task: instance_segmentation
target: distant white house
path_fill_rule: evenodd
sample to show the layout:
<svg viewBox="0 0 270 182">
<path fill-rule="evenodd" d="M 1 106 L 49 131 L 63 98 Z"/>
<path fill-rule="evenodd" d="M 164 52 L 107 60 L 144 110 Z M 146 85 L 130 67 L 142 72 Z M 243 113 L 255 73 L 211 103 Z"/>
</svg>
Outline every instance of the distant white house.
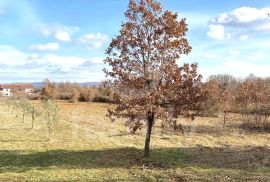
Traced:
<svg viewBox="0 0 270 182">
<path fill-rule="evenodd" d="M 0 87 L 0 95 L 6 97 L 10 97 L 14 95 L 21 94 L 28 94 L 33 92 L 34 90 L 34 86 L 30 84 L 1 84 Z"/>
<path fill-rule="evenodd" d="M 5 88 L 0 88 L 0 95 L 9 97 L 12 96 L 11 91 L 11 89 Z"/>
</svg>

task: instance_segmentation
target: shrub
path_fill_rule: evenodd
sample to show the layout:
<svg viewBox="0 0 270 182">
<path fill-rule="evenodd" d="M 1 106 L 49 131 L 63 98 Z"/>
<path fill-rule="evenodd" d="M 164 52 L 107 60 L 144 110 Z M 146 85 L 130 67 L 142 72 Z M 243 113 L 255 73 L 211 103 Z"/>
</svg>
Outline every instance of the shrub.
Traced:
<svg viewBox="0 0 270 182">
<path fill-rule="evenodd" d="M 59 93 L 59 99 L 62 100 L 70 100 L 72 97 L 72 93 L 68 92 L 61 92 L 63 93 Z"/>
<path fill-rule="evenodd" d="M 105 95 L 98 95 L 100 94 L 96 95 L 93 99 L 93 103 L 94 102 L 109 103 L 110 101 L 110 97 Z"/>
<path fill-rule="evenodd" d="M 48 100 L 55 100 L 57 98 L 58 94 L 57 85 L 49 80 L 47 79 L 45 80 L 44 81 L 45 86 L 43 87 L 42 92 L 43 100 L 47 101 Z"/>
<path fill-rule="evenodd" d="M 78 100 L 82 102 L 88 102 L 92 101 L 95 96 L 97 92 L 97 89 L 93 87 L 89 88 L 85 88 L 81 89 L 81 92 L 80 92 Z"/>
<path fill-rule="evenodd" d="M 40 100 L 41 99 L 41 95 L 37 93 L 32 93 L 27 95 L 27 99 L 32 100 Z"/>
<path fill-rule="evenodd" d="M 78 97 L 79 99 L 80 94 L 77 89 L 74 88 L 72 91 L 72 95 L 70 99 L 70 102 L 73 103 L 77 103 L 78 101 Z"/>
</svg>

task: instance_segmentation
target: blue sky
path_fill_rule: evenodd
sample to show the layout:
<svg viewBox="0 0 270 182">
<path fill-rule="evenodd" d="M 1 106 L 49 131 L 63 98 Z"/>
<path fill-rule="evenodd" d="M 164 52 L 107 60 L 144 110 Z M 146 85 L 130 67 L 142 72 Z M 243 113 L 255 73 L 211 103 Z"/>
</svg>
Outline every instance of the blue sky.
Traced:
<svg viewBox="0 0 270 182">
<path fill-rule="evenodd" d="M 121 21 L 125 20 L 124 13 L 128 4 L 128 0 L 78 0 L 74 1 L 60 0 L 0 0 L 0 82 L 23 82 L 42 81 L 45 77 L 56 81 L 69 80 L 78 82 L 101 81 L 105 78 L 102 70 L 104 66 L 102 61 L 105 56 L 104 52 L 110 41 L 119 32 Z M 190 55 L 184 56 L 179 60 L 179 64 L 186 62 L 199 62 L 199 71 L 206 79 L 210 74 L 227 73 L 242 78 L 251 73 L 263 77 L 270 76 L 270 17 L 266 14 L 270 12 L 270 0 L 264 0 L 236 0 L 223 1 L 207 0 L 160 0 L 165 9 L 178 12 L 180 17 L 186 17 L 189 26 L 188 39 L 193 49 Z"/>
</svg>

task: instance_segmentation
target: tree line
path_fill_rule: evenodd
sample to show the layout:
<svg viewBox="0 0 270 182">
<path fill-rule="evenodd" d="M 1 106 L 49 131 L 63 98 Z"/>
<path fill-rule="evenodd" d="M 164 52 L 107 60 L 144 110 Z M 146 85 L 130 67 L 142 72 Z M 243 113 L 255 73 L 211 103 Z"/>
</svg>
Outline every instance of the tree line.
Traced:
<svg viewBox="0 0 270 182">
<path fill-rule="evenodd" d="M 106 88 L 102 84 L 98 86 L 82 86 L 79 84 L 75 82 L 64 81 L 60 82 L 55 82 L 47 79 L 43 81 L 44 85 L 42 88 L 36 88 L 33 94 L 27 94 L 27 98 L 31 100 L 45 100 L 49 98 L 53 100 L 63 100 L 68 101 L 72 103 L 81 102 L 102 102 L 106 103 L 110 102 L 110 93 L 111 95 L 110 89 Z"/>
<path fill-rule="evenodd" d="M 229 112 L 242 114 L 241 116 L 243 123 L 243 127 L 248 128 L 259 128 L 263 129 L 268 130 L 270 129 L 270 124 L 268 120 L 270 113 L 270 78 L 260 78 L 255 76 L 251 74 L 246 78 L 241 80 L 229 75 L 216 75 L 209 77 L 208 81 L 204 85 L 204 91 L 206 96 L 204 101 L 202 102 L 200 114 L 206 116 L 215 116 L 221 112 L 224 114 L 224 125 L 226 124 L 227 116 Z"/>
</svg>

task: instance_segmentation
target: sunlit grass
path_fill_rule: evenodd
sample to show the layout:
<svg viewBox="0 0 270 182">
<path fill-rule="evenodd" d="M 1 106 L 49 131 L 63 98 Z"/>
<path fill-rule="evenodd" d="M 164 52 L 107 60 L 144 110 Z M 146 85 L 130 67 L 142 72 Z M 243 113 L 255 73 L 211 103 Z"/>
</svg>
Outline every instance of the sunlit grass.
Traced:
<svg viewBox="0 0 270 182">
<path fill-rule="evenodd" d="M 48 133 L 46 123 L 40 119 L 36 121 L 34 129 L 31 129 L 31 119 L 29 115 L 22 124 L 21 115 L 17 118 L 6 107 L 0 106 L 0 181 L 119 181 L 245 181 L 270 181 L 270 133 L 248 133 L 237 128 L 240 123 L 233 114 L 224 129 L 221 118 L 198 118 L 193 122 L 183 119 L 178 120 L 184 125 L 185 131 L 184 135 L 171 132 L 162 132 L 157 122 L 155 127 L 151 142 L 152 153 L 150 158 L 143 158 L 143 148 L 145 136 L 145 129 L 140 130 L 134 135 L 130 135 L 124 126 L 122 119 L 113 125 L 106 116 L 107 104 L 87 103 L 72 104 L 61 102 L 61 119 L 53 132 L 52 140 L 47 142 Z"/>
</svg>

